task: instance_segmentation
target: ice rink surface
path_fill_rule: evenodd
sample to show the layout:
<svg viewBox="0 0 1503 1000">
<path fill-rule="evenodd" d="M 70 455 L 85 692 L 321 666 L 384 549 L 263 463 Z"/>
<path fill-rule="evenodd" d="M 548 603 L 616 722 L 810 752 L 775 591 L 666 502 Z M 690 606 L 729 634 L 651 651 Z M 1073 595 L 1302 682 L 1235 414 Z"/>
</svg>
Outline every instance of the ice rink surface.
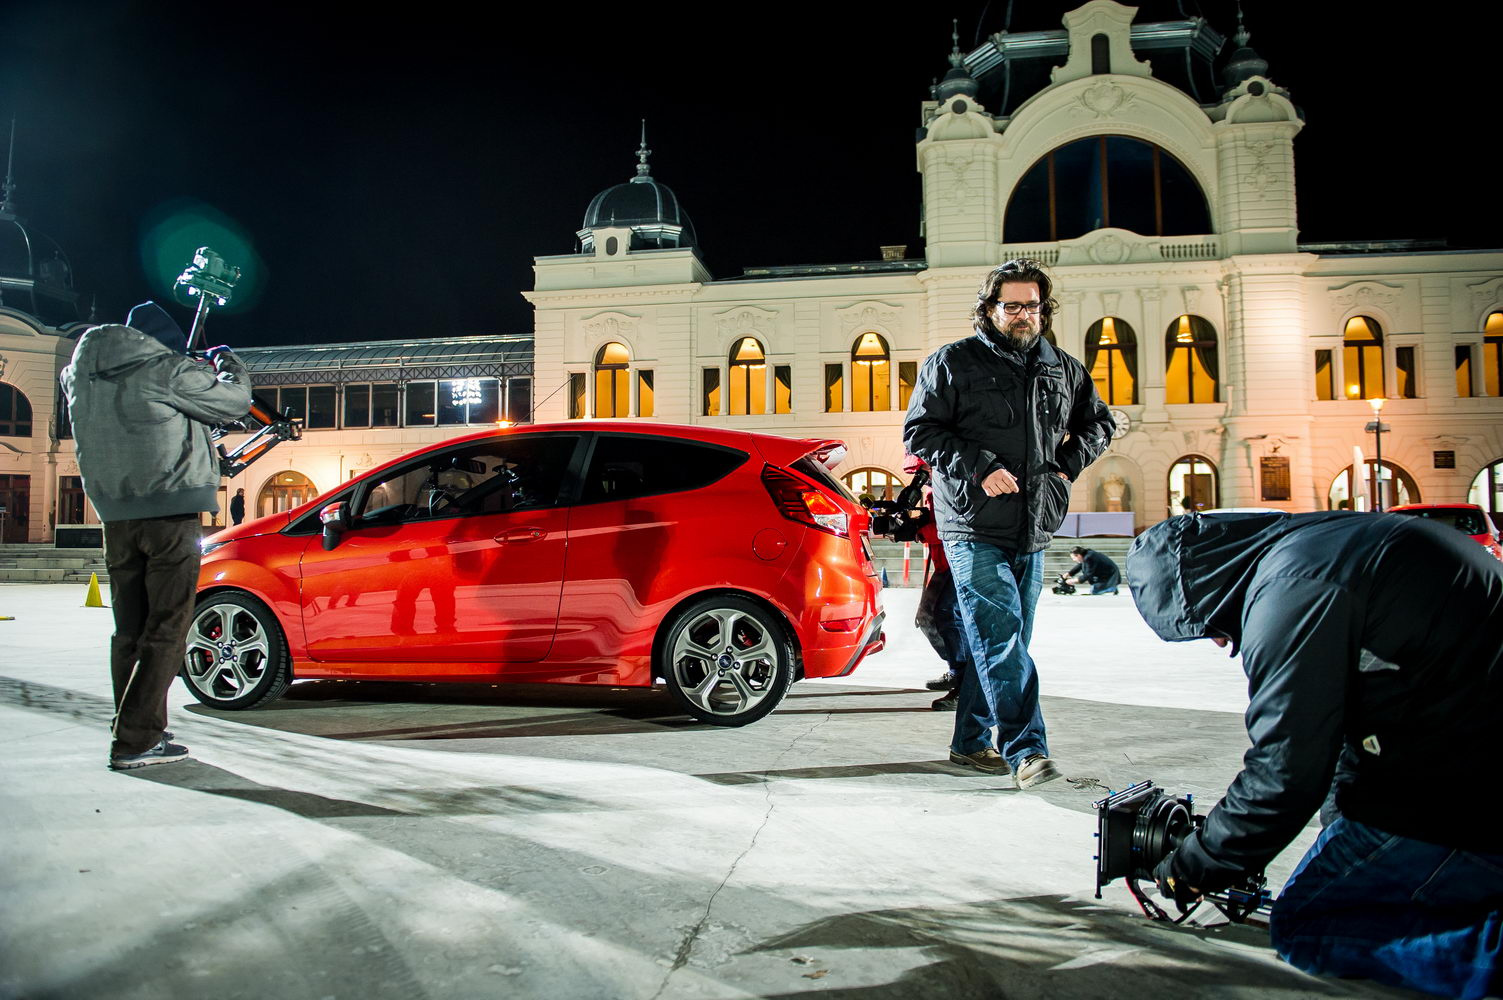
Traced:
<svg viewBox="0 0 1503 1000">
<path fill-rule="evenodd" d="M 1093 899 L 1093 799 L 1146 778 L 1210 806 L 1236 772 L 1247 741 L 1239 717 L 1247 701 L 1240 665 L 1207 642 L 1162 644 L 1144 627 L 1127 597 L 1042 597 L 1034 641 L 1052 750 L 1068 778 L 1030 791 L 946 762 L 952 715 L 930 711 L 924 684 L 941 666 L 911 624 L 916 591 L 886 590 L 889 645 L 848 679 L 799 683 L 775 715 L 739 731 L 693 724 L 661 692 L 545 687 L 304 682 L 267 710 L 210 712 L 174 684 L 170 725 L 196 759 L 126 774 L 107 771 L 109 611 L 82 607 L 83 587 L 0 584 L 0 678 L 0 998 L 179 998 L 776 997 L 819 993 L 840 998 L 1409 996 L 1363 983 L 1313 979 L 1282 965 L 1257 927 L 1173 927 L 1144 920 L 1120 882 Z M 1311 825 L 1269 871 L 1276 889 L 1317 830 Z"/>
</svg>

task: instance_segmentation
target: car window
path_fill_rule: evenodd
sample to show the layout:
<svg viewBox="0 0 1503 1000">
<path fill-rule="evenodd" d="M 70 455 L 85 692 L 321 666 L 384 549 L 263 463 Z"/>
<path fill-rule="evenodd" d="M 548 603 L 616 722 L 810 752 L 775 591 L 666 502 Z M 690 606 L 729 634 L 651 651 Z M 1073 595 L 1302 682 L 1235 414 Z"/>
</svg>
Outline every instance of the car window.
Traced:
<svg viewBox="0 0 1503 1000">
<path fill-rule="evenodd" d="M 582 503 L 618 500 L 697 489 L 718 481 L 747 460 L 749 453 L 732 448 L 659 436 L 606 434 L 597 439 L 582 493 Z"/>
<path fill-rule="evenodd" d="M 366 523 L 384 523 L 540 509 L 557 505 L 564 475 L 579 438 L 573 436 L 508 435 L 424 456 L 419 462 L 398 467 L 369 484 L 357 515 Z"/>
<path fill-rule="evenodd" d="M 1465 509 L 1441 509 L 1406 510 L 1401 512 L 1449 525 L 1468 535 L 1479 535 L 1490 531 L 1484 520 L 1480 511 Z"/>
</svg>

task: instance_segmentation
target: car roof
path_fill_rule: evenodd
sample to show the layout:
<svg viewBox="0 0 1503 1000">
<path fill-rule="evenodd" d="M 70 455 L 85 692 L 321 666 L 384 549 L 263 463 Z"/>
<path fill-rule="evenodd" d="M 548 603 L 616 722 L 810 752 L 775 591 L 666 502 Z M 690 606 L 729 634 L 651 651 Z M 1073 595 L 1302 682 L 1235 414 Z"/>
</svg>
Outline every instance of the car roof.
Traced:
<svg viewBox="0 0 1503 1000">
<path fill-rule="evenodd" d="M 1469 510 L 1481 512 L 1482 508 L 1476 504 L 1461 502 L 1454 503 L 1422 503 L 1398 505 L 1387 508 L 1389 512 L 1399 511 L 1438 510 L 1448 509 L 1457 510 Z"/>
</svg>

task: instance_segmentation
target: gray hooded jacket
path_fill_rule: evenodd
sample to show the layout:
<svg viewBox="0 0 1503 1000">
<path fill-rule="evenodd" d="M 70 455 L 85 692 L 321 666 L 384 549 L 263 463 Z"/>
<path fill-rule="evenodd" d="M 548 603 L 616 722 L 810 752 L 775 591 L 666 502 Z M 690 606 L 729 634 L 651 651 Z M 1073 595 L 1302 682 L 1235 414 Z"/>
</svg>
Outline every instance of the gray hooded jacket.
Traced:
<svg viewBox="0 0 1503 1000">
<path fill-rule="evenodd" d="M 205 364 L 178 353 L 131 327 L 105 324 L 85 331 L 60 379 L 70 411 L 80 471 L 85 491 L 102 519 L 107 522 L 217 510 L 218 465 L 209 426 L 244 417 L 251 403 L 251 384 L 244 364 L 227 351 L 217 355 L 214 372 Z"/>
</svg>

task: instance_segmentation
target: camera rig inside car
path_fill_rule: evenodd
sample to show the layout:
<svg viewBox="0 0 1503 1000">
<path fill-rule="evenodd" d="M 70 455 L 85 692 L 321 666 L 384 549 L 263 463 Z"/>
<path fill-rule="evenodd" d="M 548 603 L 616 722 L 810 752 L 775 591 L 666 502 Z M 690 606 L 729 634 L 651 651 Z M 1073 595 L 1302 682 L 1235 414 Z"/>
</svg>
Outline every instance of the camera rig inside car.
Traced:
<svg viewBox="0 0 1503 1000">
<path fill-rule="evenodd" d="M 894 500 L 863 500 L 864 505 L 871 511 L 871 534 L 887 537 L 897 541 L 915 541 L 919 530 L 933 515 L 923 501 L 923 490 L 930 482 L 930 470 L 926 467 L 920 467 L 913 475 L 911 480 Z"/>
<path fill-rule="evenodd" d="M 216 443 L 221 475 L 228 478 L 238 474 L 281 442 L 301 438 L 301 420 L 279 411 L 254 394 L 249 412 L 242 418 L 212 427 L 211 437 Z M 207 318 L 211 308 L 227 306 L 241 273 L 238 267 L 230 266 L 209 247 L 201 247 L 196 251 L 190 264 L 176 280 L 174 288 L 191 300 L 197 299 L 195 316 L 186 342 L 189 356 L 204 358 L 201 347 Z M 229 433 L 249 432 L 253 435 L 231 451 L 218 442 Z"/>
<path fill-rule="evenodd" d="M 1172 918 L 1140 888 L 1139 881 L 1154 882 L 1154 868 L 1204 824 L 1205 817 L 1194 814 L 1192 795 L 1174 796 L 1146 780 L 1093 803 L 1098 815 L 1095 898 L 1101 898 L 1101 888 L 1119 877 L 1125 878 L 1129 889 L 1149 919 L 1183 922 L 1200 906 L 1198 901 L 1183 911 L 1178 918 Z M 1266 915 L 1273 903 L 1262 872 L 1246 878 L 1222 891 L 1204 893 L 1200 899 L 1210 902 L 1233 923 L 1244 923 L 1257 914 Z"/>
</svg>

